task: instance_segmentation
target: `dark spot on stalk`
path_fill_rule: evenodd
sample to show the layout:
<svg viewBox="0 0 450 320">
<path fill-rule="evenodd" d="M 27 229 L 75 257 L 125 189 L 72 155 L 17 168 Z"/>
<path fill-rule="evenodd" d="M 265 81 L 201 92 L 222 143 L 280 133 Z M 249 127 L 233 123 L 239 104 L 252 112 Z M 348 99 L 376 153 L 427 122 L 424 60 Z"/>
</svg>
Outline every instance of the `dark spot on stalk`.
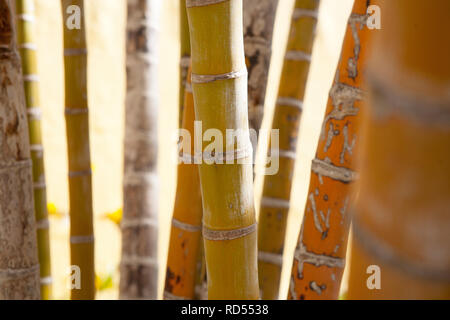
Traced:
<svg viewBox="0 0 450 320">
<path fill-rule="evenodd" d="M 301 295 L 300 296 L 300 300 L 305 300 L 305 296 L 303 294 Z"/>
<path fill-rule="evenodd" d="M 325 240 L 327 238 L 328 234 L 329 229 L 328 231 L 328 229 L 326 230 L 322 233 L 321 240 Z"/>
<path fill-rule="evenodd" d="M 329 199 L 328 195 L 326 193 L 323 198 L 325 200 L 323 201 L 328 201 Z"/>
<path fill-rule="evenodd" d="M 172 286 L 171 281 L 172 280 L 175 278 L 175 274 L 169 269 L 171 268 L 167 268 L 166 273 L 165 286 L 165 290 L 169 292 L 172 292 L 173 288 L 173 284 Z"/>
</svg>

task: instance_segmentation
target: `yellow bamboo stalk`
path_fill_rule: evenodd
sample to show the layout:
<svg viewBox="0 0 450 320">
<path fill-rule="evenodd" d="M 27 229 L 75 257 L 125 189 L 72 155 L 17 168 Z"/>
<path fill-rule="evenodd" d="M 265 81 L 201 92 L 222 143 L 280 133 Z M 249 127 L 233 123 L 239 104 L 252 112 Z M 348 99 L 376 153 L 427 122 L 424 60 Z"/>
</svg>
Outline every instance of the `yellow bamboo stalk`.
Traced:
<svg viewBox="0 0 450 320">
<path fill-rule="evenodd" d="M 197 274 L 197 265 L 200 247 L 203 246 L 201 239 L 202 201 L 198 168 L 193 160 L 194 150 L 194 146 L 189 139 L 183 139 L 180 143 L 180 164 L 178 165 L 177 188 L 172 223 L 167 264 L 164 298 L 167 300 L 180 299 L 194 299 L 195 295 L 195 286 Z M 194 103 L 190 79 L 189 78 L 191 73 L 189 69 L 187 84 L 185 90 L 185 104 L 182 128 L 188 133 L 190 137 L 194 137 L 194 124 L 195 118 Z"/>
<path fill-rule="evenodd" d="M 259 299 L 257 265 L 257 239 L 253 198 L 253 180 L 251 159 L 252 153 L 248 127 L 247 92 L 247 76 L 243 45 L 242 0 L 187 0 L 192 53 L 192 82 L 195 106 L 196 120 L 201 122 L 203 130 L 216 129 L 226 138 L 226 129 L 240 129 L 238 143 L 232 138 L 223 143 L 226 151 L 221 147 L 213 148 L 205 143 L 203 147 L 203 162 L 199 165 L 203 202 L 203 233 L 208 279 L 208 299 Z M 219 163 L 227 158 L 234 164 Z M 213 158 L 218 161 L 211 164 Z M 244 159 L 246 164 L 239 163 Z"/>
<path fill-rule="evenodd" d="M 121 226 L 122 232 L 122 253 L 120 271 L 120 299 L 157 299 L 158 263 L 157 259 L 158 239 L 158 192 L 159 184 L 157 172 L 158 138 L 157 132 L 158 108 L 159 103 L 157 75 L 159 27 L 159 16 L 161 0 L 127 0 L 127 36 L 126 43 L 127 85 L 124 158 L 123 200 L 124 204 Z"/>
<path fill-rule="evenodd" d="M 12 7 L 13 3 L 9 0 L 0 0 L 0 151 L 0 284 L 0 300 L 40 299 L 39 268 L 37 250 L 35 217 L 33 202 L 33 188 L 32 165 L 28 135 L 28 127 L 20 57 L 16 48 L 14 23 Z"/>
<path fill-rule="evenodd" d="M 18 45 L 22 60 L 26 107 L 27 106 L 30 147 L 33 166 L 33 176 L 34 204 L 37 228 L 38 250 L 40 268 L 41 286 L 41 299 L 48 300 L 52 298 L 52 286 L 50 252 L 49 225 L 47 208 L 46 187 L 41 127 L 41 114 L 39 92 L 39 79 L 37 71 L 37 50 L 35 42 L 35 23 L 34 0 L 16 0 L 16 9 L 17 31 Z"/>
<path fill-rule="evenodd" d="M 179 96 L 179 127 L 183 126 L 182 125 L 183 117 L 183 112 L 185 100 L 185 90 L 188 72 L 188 70 L 190 63 L 191 50 L 190 43 L 189 27 L 187 15 L 186 4 L 186 0 L 180 0 L 180 64 L 180 73 Z"/>
<path fill-rule="evenodd" d="M 449 217 L 450 197 L 450 152 L 450 71 L 448 60 L 450 53 L 450 34 L 443 30 L 450 30 L 450 2 L 445 0 L 426 1 L 412 0 L 383 1 L 379 2 L 382 19 L 382 29 L 376 32 L 366 77 L 369 94 L 368 110 L 365 114 L 364 135 L 360 159 L 361 163 L 360 193 L 354 211 L 353 230 L 348 299 L 450 299 L 450 222 Z"/>
<path fill-rule="evenodd" d="M 298 133 L 310 63 L 320 0 L 296 0 L 294 8 L 280 84 L 272 125 L 272 129 L 279 129 L 279 150 L 269 150 L 270 153 L 279 155 L 279 171 L 274 175 L 265 176 L 262 199 L 260 205 L 260 213 L 258 226 L 259 272 L 259 280 L 263 299 L 278 299 L 286 226 L 290 204 L 290 197 L 292 181 L 292 173 L 294 168 Z"/>
<path fill-rule="evenodd" d="M 85 34 L 84 0 L 61 0 L 61 5 L 63 20 L 64 51 L 65 89 L 65 110 L 68 153 L 70 215 L 71 264 L 80 268 L 80 287 L 73 285 L 71 292 L 71 300 L 87 300 L 95 298 L 94 242 L 91 173 L 89 138 L 87 79 L 87 54 Z"/>
<path fill-rule="evenodd" d="M 357 168 L 355 158 L 360 144 L 360 124 L 364 103 L 365 92 L 363 85 L 365 66 L 371 37 L 377 30 L 370 30 L 367 26 L 368 17 L 367 12 L 369 6 L 377 2 L 373 0 L 356 0 L 350 15 L 334 83 L 330 92 L 321 135 L 318 145 L 315 158 L 312 162 L 308 196 L 298 242 L 293 262 L 289 292 L 289 299 L 337 299 L 344 268 L 350 220 L 348 211 L 356 194 L 351 188 L 357 176 Z"/>
</svg>

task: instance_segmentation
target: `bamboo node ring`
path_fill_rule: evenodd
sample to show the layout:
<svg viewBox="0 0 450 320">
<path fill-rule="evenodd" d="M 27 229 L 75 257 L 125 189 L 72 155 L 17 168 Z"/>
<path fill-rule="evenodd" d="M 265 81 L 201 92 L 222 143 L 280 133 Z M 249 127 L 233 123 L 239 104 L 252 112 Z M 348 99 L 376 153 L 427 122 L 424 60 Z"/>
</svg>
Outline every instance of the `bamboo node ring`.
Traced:
<svg viewBox="0 0 450 320">
<path fill-rule="evenodd" d="M 69 176 L 70 178 L 75 177 L 88 176 L 92 175 L 92 171 L 90 168 L 89 170 L 75 171 L 69 171 Z"/>
<path fill-rule="evenodd" d="M 192 73 L 191 76 L 191 82 L 194 84 L 202 84 L 209 83 L 217 81 L 228 80 L 244 77 L 247 77 L 247 69 L 245 68 L 239 71 L 234 71 L 227 73 L 223 74 L 211 75 L 203 75 Z"/>
<path fill-rule="evenodd" d="M 294 107 L 300 109 L 302 112 L 303 108 L 303 101 L 295 98 L 287 97 L 279 97 L 276 102 L 277 105 L 280 106 L 285 106 Z"/>
<path fill-rule="evenodd" d="M 261 201 L 261 206 L 263 207 L 278 208 L 285 209 L 289 209 L 290 207 L 290 202 L 289 200 L 281 199 L 277 198 L 263 197 Z"/>
<path fill-rule="evenodd" d="M 285 57 L 286 60 L 298 61 L 302 61 L 311 62 L 311 54 L 301 51 L 295 51 L 291 50 L 286 52 Z"/>
<path fill-rule="evenodd" d="M 4 279 L 9 280 L 13 279 L 24 278 L 34 273 L 38 273 L 40 269 L 40 264 L 36 264 L 28 268 L 18 269 L 9 269 L 11 268 L 5 269 L 0 269 L 0 279 Z"/>
<path fill-rule="evenodd" d="M 66 107 L 65 110 L 65 115 L 68 116 L 73 115 L 77 115 L 88 114 L 89 113 L 89 109 L 87 108 L 70 108 Z"/>
<path fill-rule="evenodd" d="M 257 230 L 257 224 L 255 223 L 251 225 L 243 228 L 231 230 L 213 230 L 208 228 L 204 226 L 203 229 L 203 235 L 204 239 L 212 241 L 218 241 L 233 240 L 238 239 L 244 237 L 253 233 Z"/>
<path fill-rule="evenodd" d="M 188 300 L 187 298 L 180 296 L 175 295 L 167 291 L 164 291 L 163 296 L 164 300 Z"/>
<path fill-rule="evenodd" d="M 70 243 L 73 244 L 84 244 L 93 243 L 94 241 L 94 235 L 81 235 L 79 236 L 71 236 L 70 239 Z"/>
<path fill-rule="evenodd" d="M 222 3 L 223 2 L 228 1 L 230 0 L 186 0 L 186 7 L 188 8 L 205 6 Z"/>
<path fill-rule="evenodd" d="M 259 261 L 275 265 L 280 266 L 282 266 L 283 258 L 284 257 L 280 254 L 268 252 L 260 251 L 258 253 L 258 259 Z"/>
<path fill-rule="evenodd" d="M 200 232 L 202 229 L 202 227 L 182 222 L 174 218 L 172 220 L 172 226 L 173 226 L 184 231 L 191 232 Z"/>
<path fill-rule="evenodd" d="M 318 11 L 316 10 L 312 10 L 300 8 L 295 8 L 293 12 L 292 18 L 295 20 L 302 18 L 309 18 L 318 19 Z"/>
</svg>

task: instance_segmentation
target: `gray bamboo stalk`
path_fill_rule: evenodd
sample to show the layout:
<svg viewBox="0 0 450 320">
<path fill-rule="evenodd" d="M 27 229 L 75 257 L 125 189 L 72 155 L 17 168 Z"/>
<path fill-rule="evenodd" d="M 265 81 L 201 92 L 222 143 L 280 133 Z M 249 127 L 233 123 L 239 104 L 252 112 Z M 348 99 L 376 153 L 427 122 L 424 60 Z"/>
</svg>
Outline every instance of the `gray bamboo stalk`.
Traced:
<svg viewBox="0 0 450 320">
<path fill-rule="evenodd" d="M 21 65 L 21 61 L 16 47 L 13 23 L 12 2 L 8 0 L 0 0 L 0 291 L 0 300 L 11 299 L 40 299 L 40 281 L 33 197 L 32 166 L 29 143 L 27 118 Z"/>
<path fill-rule="evenodd" d="M 278 0 L 244 0 L 244 41 L 246 62 L 248 71 L 248 98 L 249 124 L 250 128 L 259 131 L 263 119 L 265 98 L 272 51 L 272 42 L 275 17 L 278 4 Z M 253 144 L 254 154 L 256 151 L 256 145 L 254 140 Z"/>
<path fill-rule="evenodd" d="M 127 84 L 124 162 L 124 179 L 123 183 L 124 199 L 122 227 L 122 248 L 120 288 L 120 299 L 156 299 L 158 274 L 157 253 L 158 225 L 157 226 L 158 206 L 157 148 L 158 90 L 157 81 L 158 23 L 161 0 L 128 0 L 127 34 L 126 45 Z"/>
</svg>

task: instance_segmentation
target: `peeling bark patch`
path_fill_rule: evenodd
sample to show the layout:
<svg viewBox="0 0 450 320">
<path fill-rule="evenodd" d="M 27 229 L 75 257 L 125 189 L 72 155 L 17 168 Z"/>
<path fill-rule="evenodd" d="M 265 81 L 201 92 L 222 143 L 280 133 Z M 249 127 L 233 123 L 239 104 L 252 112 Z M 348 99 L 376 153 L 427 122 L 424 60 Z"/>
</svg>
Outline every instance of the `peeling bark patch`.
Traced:
<svg viewBox="0 0 450 320">
<path fill-rule="evenodd" d="M 347 67 L 348 77 L 354 80 L 358 77 L 358 62 L 361 50 L 361 44 L 358 32 L 358 27 L 361 31 L 366 24 L 368 16 L 366 15 L 362 15 L 352 14 L 349 20 L 349 24 L 354 41 L 354 46 L 353 53 L 354 51 L 354 56 L 350 58 L 347 63 Z"/>
<path fill-rule="evenodd" d="M 326 286 L 325 284 L 319 285 L 314 281 L 311 281 L 309 284 L 310 289 L 317 293 L 319 295 L 321 295 L 324 290 L 326 290 Z"/>
</svg>

